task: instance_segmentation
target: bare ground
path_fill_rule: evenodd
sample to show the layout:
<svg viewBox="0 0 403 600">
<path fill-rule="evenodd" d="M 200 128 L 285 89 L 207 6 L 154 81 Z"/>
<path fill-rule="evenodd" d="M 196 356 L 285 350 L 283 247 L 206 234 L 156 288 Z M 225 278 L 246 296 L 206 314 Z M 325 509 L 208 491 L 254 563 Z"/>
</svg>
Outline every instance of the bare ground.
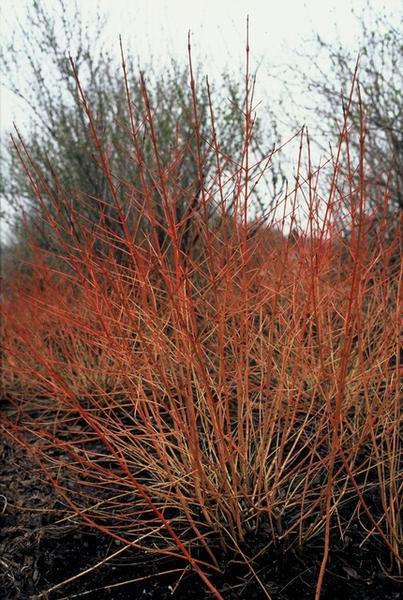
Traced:
<svg viewBox="0 0 403 600">
<path fill-rule="evenodd" d="M 92 568 L 120 548 L 117 542 L 70 519 L 49 484 L 44 481 L 37 467 L 27 456 L 25 450 L 4 439 L 0 443 L 0 600 L 21 600 L 45 598 L 52 600 L 80 598 L 87 600 L 124 600 L 144 598 L 183 600 L 212 598 L 197 576 L 186 569 L 184 564 L 170 560 L 153 558 L 136 551 L 126 551 L 97 568 Z M 256 600 L 270 597 L 274 600 L 313 600 L 315 583 L 322 555 L 322 547 L 313 545 L 300 554 L 267 553 L 256 567 L 257 575 L 270 596 L 266 595 L 246 567 L 234 557 L 223 557 L 222 566 L 223 574 L 212 580 L 226 600 Z M 353 530 L 348 543 L 334 542 L 332 549 L 321 600 L 400 600 L 402 583 L 385 576 L 381 565 L 387 565 L 388 559 L 383 550 L 374 543 L 360 548 L 361 537 Z M 260 541 L 255 538 L 248 541 L 251 550 Z M 87 571 L 87 573 L 59 586 L 61 582 Z"/>
</svg>

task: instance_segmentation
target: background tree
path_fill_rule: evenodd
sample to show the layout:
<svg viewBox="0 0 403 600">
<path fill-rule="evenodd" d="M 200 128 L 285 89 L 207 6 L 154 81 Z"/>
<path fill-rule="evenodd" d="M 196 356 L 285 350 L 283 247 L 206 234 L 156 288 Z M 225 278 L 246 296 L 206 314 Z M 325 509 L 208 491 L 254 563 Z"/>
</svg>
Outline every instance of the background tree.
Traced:
<svg viewBox="0 0 403 600">
<path fill-rule="evenodd" d="M 105 18 L 99 14 L 91 26 L 83 22 L 78 3 L 73 4 L 59 0 L 52 13 L 40 0 L 27 5 L 26 18 L 9 44 L 3 47 L 1 66 L 4 82 L 30 109 L 28 123 L 22 129 L 22 139 L 14 134 L 14 144 L 8 144 L 4 157 L 2 195 L 16 210 L 13 229 L 15 250 L 28 231 L 41 246 L 51 251 L 54 243 L 37 202 L 19 156 L 25 143 L 30 157 L 53 195 L 61 194 L 70 199 L 70 209 L 80 211 L 80 218 L 96 222 L 99 217 L 100 204 L 93 199 L 103 200 L 103 217 L 110 228 L 120 227 L 109 198 L 110 193 L 103 170 L 97 164 L 91 130 L 83 108 L 68 50 L 92 112 L 96 117 L 96 128 L 108 156 L 121 201 L 125 202 L 127 185 L 140 188 L 139 173 L 133 161 L 132 141 L 128 127 L 128 105 L 117 40 L 115 51 L 108 50 L 105 44 Z M 194 74 L 197 91 L 197 114 L 201 135 L 196 141 L 194 105 L 189 83 L 189 67 L 172 60 L 169 68 L 162 72 L 153 68 L 152 60 L 140 68 L 137 57 L 129 54 L 126 59 L 131 103 L 139 129 L 147 117 L 142 80 L 144 76 L 158 140 L 162 163 L 167 166 L 172 159 L 173 148 L 181 154 L 176 156 L 175 175 L 183 192 L 183 200 L 175 203 L 179 218 L 186 208 L 185 198 L 193 197 L 197 203 L 201 185 L 198 155 L 203 152 L 203 177 L 207 177 L 214 166 L 214 157 L 208 153 L 210 122 L 209 98 L 200 69 Z M 224 74 L 219 88 L 212 88 L 216 125 L 222 151 L 229 156 L 240 155 L 243 138 L 243 83 Z M 151 140 L 145 136 L 141 143 L 145 164 L 152 164 L 155 159 Z M 263 138 L 261 122 L 254 125 L 254 143 L 261 153 Z M 152 194 L 161 219 L 162 213 L 158 206 L 159 196 L 156 188 Z M 22 64 L 30 76 L 21 81 Z M 274 183 L 271 199 L 279 192 Z M 47 203 L 47 210 L 55 210 Z M 21 207 L 26 219 L 21 218 Z"/>
<path fill-rule="evenodd" d="M 402 18 L 397 15 L 388 15 L 370 3 L 363 14 L 358 14 L 352 9 L 352 18 L 356 20 L 359 33 L 357 48 L 359 55 L 358 81 L 360 88 L 365 124 L 365 139 L 364 152 L 366 177 L 371 195 L 367 200 L 373 208 L 382 206 L 386 187 L 390 200 L 390 209 L 403 208 L 403 51 Z M 314 139 L 325 155 L 329 155 L 328 143 L 338 134 L 343 118 L 341 96 L 348 97 L 358 56 L 355 49 L 348 49 L 340 40 L 338 44 L 330 43 L 318 33 L 312 41 L 312 51 L 299 53 L 298 67 L 290 66 L 283 82 L 284 86 L 288 91 L 288 98 L 294 95 L 290 90 L 290 83 L 305 90 L 303 108 L 309 116 L 314 114 Z M 359 131 L 361 106 L 356 92 L 353 98 L 348 120 L 353 130 Z M 357 161 L 360 153 L 360 136 L 352 135 L 350 141 L 351 159 Z M 288 106 L 286 112 L 290 121 L 293 109 Z"/>
</svg>

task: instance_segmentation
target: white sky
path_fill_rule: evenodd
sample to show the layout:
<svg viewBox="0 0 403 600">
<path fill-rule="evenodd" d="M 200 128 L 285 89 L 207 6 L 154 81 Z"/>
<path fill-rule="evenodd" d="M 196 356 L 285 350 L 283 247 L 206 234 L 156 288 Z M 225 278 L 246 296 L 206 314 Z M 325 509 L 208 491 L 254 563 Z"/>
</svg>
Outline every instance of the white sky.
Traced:
<svg viewBox="0 0 403 600">
<path fill-rule="evenodd" d="M 91 22 L 98 6 L 108 14 L 108 32 L 109 42 L 119 56 L 118 35 L 122 34 L 125 47 L 131 47 L 146 63 L 151 53 L 159 66 L 171 56 L 187 62 L 187 34 L 190 29 L 193 35 L 192 44 L 194 63 L 202 61 L 206 72 L 212 79 L 216 78 L 225 67 L 239 74 L 244 71 L 246 15 L 250 15 L 250 40 L 252 65 L 259 65 L 257 95 L 256 100 L 266 101 L 271 97 L 275 98 L 282 94 L 279 84 L 269 76 L 271 72 L 282 73 L 281 65 L 298 63 L 295 51 L 307 52 L 312 46 L 310 42 L 317 33 L 330 42 L 338 40 L 356 56 L 359 48 L 359 26 L 351 11 L 352 7 L 360 15 L 370 3 L 376 12 L 385 12 L 396 16 L 396 22 L 401 18 L 401 0 L 202 0 L 196 2 L 180 0 L 78 0 L 83 15 Z M 0 115 L 0 132 L 3 138 L 12 127 L 13 120 L 21 126 L 28 111 L 6 88 L 7 81 L 1 80 Z M 0 0 L 1 11 L 3 17 L 0 33 L 4 44 L 8 40 L 10 32 L 15 28 L 17 17 L 24 19 L 26 0 Z M 43 0 L 50 10 L 59 4 L 57 0 Z M 297 100 L 300 92 L 296 89 L 293 101 Z M 66 0 L 67 5 L 73 4 L 72 0 Z M 304 63 L 304 71 L 310 66 Z M 20 77 L 25 77 L 22 69 Z"/>
<path fill-rule="evenodd" d="M 384 10 L 395 15 L 401 14 L 401 0 L 203 0 L 196 2 L 185 0 L 78 0 L 84 17 L 91 22 L 98 6 L 108 15 L 108 31 L 110 44 L 115 45 L 118 57 L 118 35 L 122 34 L 125 46 L 134 48 L 137 54 L 146 58 L 152 53 L 160 65 L 171 55 L 185 62 L 187 58 L 187 33 L 190 28 L 193 34 L 192 44 L 195 63 L 201 59 L 209 75 L 214 78 L 225 66 L 238 72 L 243 68 L 244 60 L 246 14 L 250 15 L 250 35 L 252 59 L 262 62 L 258 73 L 259 91 L 262 96 L 272 91 L 273 80 L 268 80 L 266 76 L 271 66 L 295 62 L 295 50 L 307 50 L 310 46 L 309 40 L 317 33 L 329 40 L 338 39 L 357 54 L 359 45 L 357 20 L 351 14 L 352 7 L 359 14 L 371 3 L 376 11 Z M 2 134 L 9 129 L 14 119 L 18 123 L 23 117 L 25 110 L 5 88 L 6 82 L 2 80 L 0 114 Z M 4 18 L 0 33 L 4 43 L 15 26 L 17 17 L 24 18 L 26 0 L 1 0 L 0 4 Z M 58 4 L 57 0 L 45 0 L 46 5 L 53 9 Z M 68 6 L 73 0 L 66 0 Z"/>
</svg>

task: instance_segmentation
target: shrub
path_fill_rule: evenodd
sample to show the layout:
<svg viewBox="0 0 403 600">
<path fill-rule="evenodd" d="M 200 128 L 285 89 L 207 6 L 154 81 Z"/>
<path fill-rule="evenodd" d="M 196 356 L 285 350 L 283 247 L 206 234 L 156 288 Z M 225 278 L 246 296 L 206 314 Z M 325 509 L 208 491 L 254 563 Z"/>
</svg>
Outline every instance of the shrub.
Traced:
<svg viewBox="0 0 403 600">
<path fill-rule="evenodd" d="M 78 79 L 78 88 L 108 193 L 102 198 L 77 193 L 73 203 L 59 185 L 57 196 L 26 150 L 19 153 L 51 235 L 58 241 L 58 256 L 31 242 L 32 277 L 18 278 L 3 297 L 4 392 L 9 405 L 2 418 L 3 430 L 30 451 L 68 506 L 88 524 L 131 546 L 183 558 L 199 575 L 217 598 L 223 598 L 211 579 L 223 553 L 235 552 L 249 567 L 259 585 L 263 586 L 253 564 L 266 548 L 302 547 L 315 537 L 324 545 L 316 592 L 319 599 L 333 534 L 345 535 L 354 521 L 362 531 L 363 543 L 373 536 L 381 541 L 397 564 L 402 533 L 399 412 L 398 257 L 399 228 L 386 227 L 387 196 L 383 213 L 367 213 L 364 162 L 360 155 L 358 188 L 350 186 L 348 215 L 338 176 L 355 167 L 349 159 L 348 113 L 337 152 L 330 163 L 316 170 L 310 162 L 308 133 L 302 131 L 294 188 L 285 195 L 281 204 L 256 223 L 250 216 L 255 184 L 269 169 L 271 155 L 253 164 L 249 150 L 254 127 L 253 87 L 247 66 L 241 156 L 228 156 L 221 149 L 210 101 L 210 136 L 201 140 L 196 88 L 190 66 L 198 178 L 202 183 L 197 204 L 189 192 L 185 213 L 174 210 L 185 192 L 176 178 L 178 163 L 189 148 L 178 140 L 169 157 L 161 159 L 153 111 L 144 80 L 141 86 L 147 122 L 138 123 L 127 88 L 128 133 L 131 137 L 131 168 L 138 173 L 142 186 L 135 186 L 112 172 L 107 149 Z M 318 196 L 318 179 L 326 167 L 334 173 L 326 198 Z M 98 222 L 77 217 L 79 204 L 97 204 Z M 249 536 L 259 535 L 265 543 L 250 556 L 244 545 Z M 158 193 L 164 219 L 159 219 L 151 188 Z M 204 178 L 204 162 L 213 158 L 216 169 Z M 144 143 L 151 144 L 153 155 L 144 162 Z M 113 228 L 102 218 L 114 210 Z M 365 128 L 361 121 L 361 148 L 365 145 Z"/>
</svg>

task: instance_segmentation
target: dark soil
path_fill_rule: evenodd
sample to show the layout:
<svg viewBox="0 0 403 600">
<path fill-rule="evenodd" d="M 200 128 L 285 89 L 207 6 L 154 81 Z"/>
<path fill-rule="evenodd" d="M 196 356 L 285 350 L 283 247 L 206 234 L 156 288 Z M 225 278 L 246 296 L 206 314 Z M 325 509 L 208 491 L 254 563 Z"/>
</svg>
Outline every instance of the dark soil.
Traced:
<svg viewBox="0 0 403 600">
<path fill-rule="evenodd" d="M 0 600 L 17 600 L 47 598 L 51 600 L 81 598 L 85 600 L 132 600 L 145 598 L 187 600 L 205 600 L 213 598 L 197 575 L 190 572 L 184 563 L 142 554 L 138 551 L 126 551 L 114 559 L 51 591 L 52 587 L 92 567 L 119 549 L 119 544 L 114 540 L 66 518 L 66 513 L 50 486 L 44 481 L 36 466 L 26 455 L 26 451 L 3 439 L 0 443 Z M 402 596 L 398 581 L 384 576 L 382 566 L 388 566 L 388 555 L 374 542 L 360 549 L 361 535 L 352 527 L 349 539 L 334 541 L 323 588 L 321 600 L 399 600 Z M 255 572 L 273 600 L 313 600 L 315 585 L 323 549 L 318 541 L 317 548 L 313 543 L 299 555 L 295 552 L 283 553 L 278 549 L 264 555 L 260 564 L 255 565 Z M 212 576 L 212 580 L 226 600 L 242 599 L 255 600 L 267 598 L 248 569 L 236 557 L 226 557 L 222 560 L 222 576 Z M 260 541 L 251 538 L 244 548 L 253 554 Z"/>
</svg>

